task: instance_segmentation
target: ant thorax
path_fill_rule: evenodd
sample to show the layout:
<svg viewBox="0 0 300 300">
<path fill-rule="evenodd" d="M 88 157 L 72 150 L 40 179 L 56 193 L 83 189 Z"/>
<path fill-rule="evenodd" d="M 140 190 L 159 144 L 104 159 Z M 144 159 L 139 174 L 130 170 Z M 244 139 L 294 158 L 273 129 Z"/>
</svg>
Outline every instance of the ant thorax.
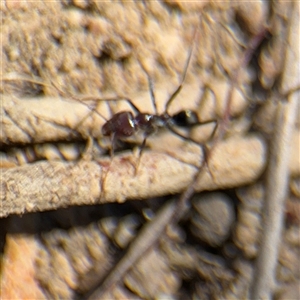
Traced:
<svg viewBox="0 0 300 300">
<path fill-rule="evenodd" d="M 149 134 L 155 131 L 156 120 L 157 116 L 153 114 L 143 113 L 138 113 L 135 119 L 136 126 L 142 131 Z"/>
</svg>

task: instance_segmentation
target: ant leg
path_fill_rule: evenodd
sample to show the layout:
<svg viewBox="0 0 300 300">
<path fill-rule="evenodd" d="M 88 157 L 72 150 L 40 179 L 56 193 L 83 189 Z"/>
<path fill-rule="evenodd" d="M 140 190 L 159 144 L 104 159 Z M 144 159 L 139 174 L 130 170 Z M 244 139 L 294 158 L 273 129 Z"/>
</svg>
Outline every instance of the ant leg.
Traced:
<svg viewBox="0 0 300 300">
<path fill-rule="evenodd" d="M 102 198 L 105 192 L 104 190 L 105 186 L 106 179 L 110 170 L 110 168 L 114 158 L 114 153 L 116 140 L 116 136 L 114 132 L 110 137 L 111 142 L 110 155 L 110 159 L 111 157 L 109 164 L 107 166 L 105 172 L 103 167 L 102 169 L 103 171 L 102 174 L 104 174 L 100 177 L 102 177 L 101 182 L 101 190 L 100 199 Z"/>
<path fill-rule="evenodd" d="M 140 113 L 140 111 L 137 107 L 132 101 L 132 100 L 127 98 L 127 97 L 120 95 L 116 95 L 115 97 L 105 98 L 99 98 L 91 96 L 88 97 L 78 98 L 72 95 L 70 96 L 72 97 L 68 96 L 72 99 L 78 101 L 87 107 L 91 110 L 94 111 L 102 118 L 106 121 L 107 121 L 107 119 L 97 111 L 97 106 L 92 108 L 87 103 L 86 105 L 85 101 L 95 101 L 93 102 L 100 101 L 98 102 L 103 101 L 107 102 L 114 101 L 126 101 L 136 113 Z M 58 87 L 52 82 L 50 83 L 57 89 L 60 94 L 65 95 L 65 93 Z M 89 117 L 87 115 L 87 117 L 85 119 Z"/>
<path fill-rule="evenodd" d="M 81 158 L 86 161 L 91 161 L 92 159 L 92 155 L 94 143 L 94 141 L 93 137 L 89 136 L 87 137 L 86 148 L 84 150 L 83 154 L 82 152 Z"/>
<path fill-rule="evenodd" d="M 2 77 L 0 80 L 2 82 L 7 82 L 9 83 L 17 81 L 23 81 L 29 83 L 33 85 L 39 85 L 44 87 L 53 88 L 53 86 L 42 81 L 38 78 L 36 79 L 32 77 L 27 76 L 23 76 L 18 78 L 10 78 L 10 76 L 8 77 Z"/>
<path fill-rule="evenodd" d="M 139 146 L 139 151 L 138 158 L 137 162 L 135 166 L 135 174 L 134 174 L 136 177 L 138 170 L 141 158 L 142 155 L 146 145 L 146 141 L 149 135 L 150 134 L 145 134 L 144 137 L 143 141 L 140 147 Z"/>
<path fill-rule="evenodd" d="M 73 130 L 77 131 L 77 130 L 87 119 L 88 118 L 92 115 L 93 112 L 95 112 L 100 116 L 106 121 L 108 120 L 97 111 L 98 105 L 97 105 L 89 111 L 84 118 L 81 119 L 80 122 L 77 123 L 73 129 Z M 88 108 L 92 108 L 90 106 L 86 105 Z"/>
<path fill-rule="evenodd" d="M 85 106 L 90 110 L 88 114 L 77 124 L 76 123 L 75 127 L 72 129 L 76 131 L 76 129 L 80 127 L 89 116 L 94 112 L 100 116 L 100 117 L 106 121 L 108 120 L 103 116 L 103 115 L 98 112 L 97 107 L 98 109 L 98 103 L 97 105 L 92 107 L 86 103 L 84 102 L 91 100 L 96 102 L 97 101 L 109 101 L 115 98 L 110 98 L 104 99 L 100 98 L 88 97 L 79 98 L 74 96 L 75 95 L 68 95 L 58 87 L 55 83 L 51 81 L 51 83 L 56 90 L 63 96 L 67 98 L 71 98 L 71 99 L 79 102 Z"/>
<path fill-rule="evenodd" d="M 215 134 L 217 130 L 219 124 L 218 121 L 213 121 L 211 122 L 215 122 L 215 126 L 211 134 L 210 139 L 214 136 L 215 136 Z M 203 124 L 205 124 L 204 122 Z"/>
<path fill-rule="evenodd" d="M 184 135 L 177 131 L 171 126 L 167 124 L 166 126 L 171 132 L 184 140 L 189 141 L 197 145 L 199 145 L 199 142 L 196 141 L 190 137 Z M 218 126 L 218 122 L 215 120 L 208 120 L 210 121 L 201 122 L 193 124 L 193 126 L 197 126 L 204 125 L 212 123 L 216 123 L 211 135 L 210 136 L 211 139 L 214 135 Z"/>
<path fill-rule="evenodd" d="M 114 157 L 115 144 L 116 142 L 116 137 L 115 133 L 113 133 L 110 138 L 111 140 L 111 142 L 110 155 L 112 161 Z"/>
<path fill-rule="evenodd" d="M 118 95 L 116 99 L 111 99 L 108 101 L 126 101 L 131 107 L 135 112 L 137 114 L 141 113 L 141 112 L 138 108 L 133 102 L 132 100 L 126 97 L 119 96 Z"/>
<path fill-rule="evenodd" d="M 202 168 L 206 167 L 212 178 L 213 177 L 214 177 L 209 168 L 208 162 L 211 151 L 204 143 L 200 143 L 191 138 L 184 135 L 183 135 L 174 129 L 172 126 L 168 125 L 167 124 L 167 128 L 174 134 L 187 141 L 189 141 L 195 144 L 201 148 L 203 152 L 203 163 Z M 212 139 L 214 136 L 218 126 L 218 122 L 215 120 L 211 120 L 201 123 L 198 124 L 199 125 L 203 125 L 212 123 L 216 123 L 215 124 L 214 128 L 211 134 L 209 139 Z M 196 125 L 198 125 L 197 124 L 193 124 Z"/>
</svg>

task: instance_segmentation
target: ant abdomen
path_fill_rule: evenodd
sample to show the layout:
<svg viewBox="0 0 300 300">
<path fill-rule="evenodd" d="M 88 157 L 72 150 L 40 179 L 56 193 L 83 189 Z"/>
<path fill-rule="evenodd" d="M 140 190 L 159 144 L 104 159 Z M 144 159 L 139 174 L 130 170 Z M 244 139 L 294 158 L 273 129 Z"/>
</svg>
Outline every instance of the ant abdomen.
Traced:
<svg viewBox="0 0 300 300">
<path fill-rule="evenodd" d="M 113 136 L 114 134 L 115 138 L 123 139 L 122 138 L 133 136 L 132 135 L 138 130 L 137 125 L 135 119 L 131 111 L 125 111 L 121 112 L 120 112 L 113 115 L 112 118 L 105 123 L 102 128 L 102 134 L 105 136 Z"/>
</svg>

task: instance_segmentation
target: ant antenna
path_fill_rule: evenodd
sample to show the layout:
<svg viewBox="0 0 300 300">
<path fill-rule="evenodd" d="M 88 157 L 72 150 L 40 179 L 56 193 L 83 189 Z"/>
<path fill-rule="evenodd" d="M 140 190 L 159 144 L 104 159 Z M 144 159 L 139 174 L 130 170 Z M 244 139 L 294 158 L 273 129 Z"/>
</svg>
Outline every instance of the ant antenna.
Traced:
<svg viewBox="0 0 300 300">
<path fill-rule="evenodd" d="M 172 102 L 174 100 L 181 90 L 186 77 L 187 72 L 191 59 L 195 42 L 196 37 L 197 39 L 198 32 L 198 28 L 196 27 L 194 32 L 192 45 L 191 46 L 188 55 L 184 70 L 183 74 L 182 75 L 181 81 L 179 85 L 175 90 L 168 100 L 166 106 L 166 110 L 165 108 L 166 113 L 168 113 L 168 109 Z"/>
<path fill-rule="evenodd" d="M 154 91 L 154 87 L 153 82 L 151 78 L 151 77 L 148 72 L 144 66 L 140 61 L 141 60 L 138 60 L 141 67 L 145 73 L 147 77 L 148 81 L 148 88 L 149 86 L 150 95 L 152 103 L 155 113 L 156 114 L 158 113 L 157 108 L 155 96 Z"/>
</svg>

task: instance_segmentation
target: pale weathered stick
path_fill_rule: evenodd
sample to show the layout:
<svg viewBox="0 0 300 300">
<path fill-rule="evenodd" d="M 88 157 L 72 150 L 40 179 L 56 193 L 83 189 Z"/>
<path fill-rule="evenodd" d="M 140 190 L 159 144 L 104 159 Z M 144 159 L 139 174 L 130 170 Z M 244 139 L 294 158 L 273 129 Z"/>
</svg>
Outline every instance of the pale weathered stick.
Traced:
<svg viewBox="0 0 300 300">
<path fill-rule="evenodd" d="M 275 124 L 274 138 L 272 142 L 267 177 L 267 186 L 265 204 L 263 215 L 263 230 L 261 238 L 261 249 L 258 257 L 250 299 L 272 299 L 276 278 L 276 268 L 281 235 L 283 226 L 284 208 L 284 203 L 288 193 L 289 167 L 289 162 L 292 149 L 292 136 L 295 124 L 297 105 L 299 100 L 300 92 L 298 91 L 287 97 L 286 102 L 279 102 L 277 109 Z M 299 24 L 300 10 L 300 4 L 295 2 L 293 9 L 293 14 L 291 20 L 286 57 L 286 62 L 282 84 L 282 90 L 287 91 L 299 86 L 300 70 L 299 36 L 300 36 Z"/>
<path fill-rule="evenodd" d="M 105 101 L 99 100 L 99 95 L 95 95 L 94 101 L 81 101 L 70 98 L 57 98 L 51 97 L 19 99 L 13 96 L 6 95 L 2 95 L 0 106 L 0 144 L 27 144 L 57 141 L 68 140 L 80 137 L 86 138 L 90 136 L 97 137 L 102 137 L 101 129 L 106 120 L 112 116 L 107 104 L 113 104 L 116 111 L 133 110 L 126 101 L 110 101 L 115 98 L 109 96 L 110 100 Z M 175 113 L 184 108 L 195 109 L 197 105 L 199 81 L 197 80 L 192 83 L 185 84 L 184 88 L 185 94 L 179 94 L 176 98 L 176 106 L 174 105 L 172 113 Z M 153 113 L 153 108 L 149 99 L 149 91 L 147 90 L 137 94 L 125 95 L 130 98 L 141 111 L 147 113 Z M 235 100 L 232 104 L 231 110 L 232 114 L 240 114 L 245 108 L 245 100 L 241 95 L 237 94 Z M 199 114 L 200 119 L 209 120 L 215 117 L 214 101 L 211 101 Z M 155 90 L 156 94 L 163 96 L 157 98 L 157 105 L 161 106 L 167 99 L 166 89 L 161 88 Z M 217 88 L 221 94 L 226 94 L 227 90 L 225 86 Z M 97 107 L 97 112 L 90 113 L 91 109 Z M 223 98 L 220 96 L 218 100 L 221 106 Z M 206 113 L 207 109 L 211 112 Z"/>
<path fill-rule="evenodd" d="M 21 143 L 23 144 L 47 142 L 53 141 L 64 140 L 80 135 L 87 137 L 93 128 L 98 128 L 98 134 L 105 120 L 95 113 L 81 126 L 74 131 L 72 130 L 90 111 L 88 107 L 78 101 L 70 100 L 69 101 L 57 98 L 45 98 L 19 99 L 9 96 L 2 96 L 0 108 L 0 123 L 1 127 L 0 136 L 0 143 L 7 144 Z"/>
<path fill-rule="evenodd" d="M 142 155 L 137 176 L 134 175 L 134 163 L 137 159 L 131 153 L 115 157 L 109 167 L 109 171 L 106 176 L 108 160 L 104 159 L 98 162 L 90 161 L 81 161 L 76 163 L 56 162 L 41 162 L 9 169 L 2 169 L 0 180 L 1 193 L 0 212 L 1 217 L 11 214 L 22 214 L 26 212 L 43 211 L 67 206 L 111 202 L 122 202 L 128 199 L 138 199 L 182 192 L 191 182 L 197 169 L 166 154 L 151 152 L 147 152 Z M 210 173 L 206 172 L 197 183 L 196 191 L 233 187 L 249 183 L 255 180 L 264 170 L 266 149 L 262 139 L 254 135 L 246 138 L 233 138 L 216 146 L 210 159 Z M 199 161 L 199 153 L 195 153 L 195 159 Z M 100 191 L 103 185 L 104 190 Z"/>
</svg>

